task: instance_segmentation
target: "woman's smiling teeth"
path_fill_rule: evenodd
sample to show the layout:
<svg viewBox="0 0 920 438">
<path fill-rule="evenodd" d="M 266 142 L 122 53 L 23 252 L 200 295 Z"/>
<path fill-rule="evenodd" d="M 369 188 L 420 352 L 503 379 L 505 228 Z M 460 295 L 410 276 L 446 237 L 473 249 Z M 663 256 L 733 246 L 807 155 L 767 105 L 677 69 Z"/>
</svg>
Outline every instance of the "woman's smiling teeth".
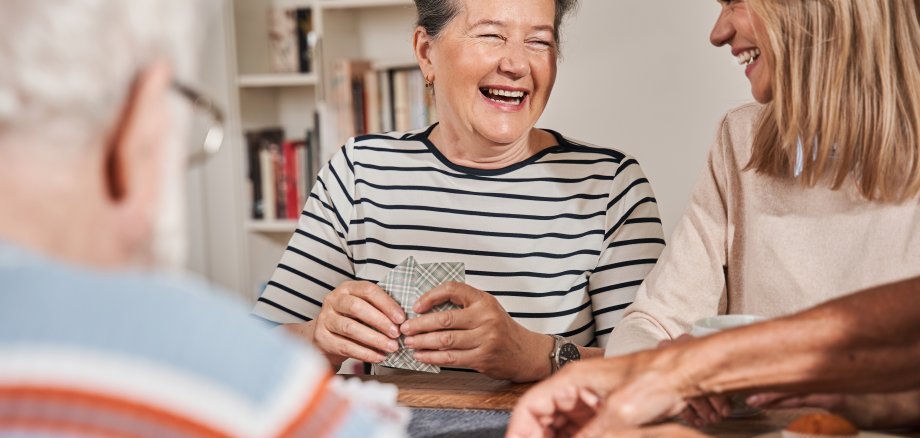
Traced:
<svg viewBox="0 0 920 438">
<path fill-rule="evenodd" d="M 736 57 L 739 65 L 749 65 L 755 61 L 761 54 L 760 49 L 755 48 L 753 49 L 747 50 L 741 53 Z"/>
<path fill-rule="evenodd" d="M 505 104 L 519 105 L 527 93 L 523 91 L 516 91 L 487 88 L 481 88 L 480 90 L 486 97 L 495 102 Z"/>
</svg>

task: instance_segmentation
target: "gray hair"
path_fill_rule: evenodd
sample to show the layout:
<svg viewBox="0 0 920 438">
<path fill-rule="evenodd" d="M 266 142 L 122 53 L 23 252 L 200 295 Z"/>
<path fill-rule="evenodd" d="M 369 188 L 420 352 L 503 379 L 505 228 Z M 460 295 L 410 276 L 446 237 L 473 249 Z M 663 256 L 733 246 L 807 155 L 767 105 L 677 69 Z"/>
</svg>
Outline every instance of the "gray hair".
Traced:
<svg viewBox="0 0 920 438">
<path fill-rule="evenodd" d="M 194 73 L 193 50 L 195 12 L 204 12 L 207 8 L 197 8 L 203 2 L 196 0 L 4 0 L 0 20 L 0 97 L 0 150 L 16 143 L 15 138 L 40 136 L 62 146 L 47 154 L 58 154 L 65 148 L 99 141 L 114 122 L 136 77 L 147 65 L 160 58 L 172 62 L 175 75 L 190 75 Z"/>
<path fill-rule="evenodd" d="M 460 12 L 460 7 L 456 0 L 415 0 L 418 16 L 417 25 L 423 27 L 428 33 L 433 38 L 437 37 L 441 32 Z M 564 18 L 577 7 L 578 0 L 555 0 L 554 37 L 557 46 L 560 41 L 560 29 Z"/>
</svg>

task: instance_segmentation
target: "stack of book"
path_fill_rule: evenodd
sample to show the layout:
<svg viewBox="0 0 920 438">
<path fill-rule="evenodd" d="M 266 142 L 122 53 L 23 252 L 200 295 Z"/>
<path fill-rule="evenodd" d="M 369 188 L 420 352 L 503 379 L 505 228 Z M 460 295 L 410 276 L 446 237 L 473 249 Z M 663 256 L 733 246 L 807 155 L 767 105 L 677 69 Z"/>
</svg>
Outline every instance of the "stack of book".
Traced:
<svg viewBox="0 0 920 438">
<path fill-rule="evenodd" d="M 425 82 L 421 72 L 417 66 L 410 66 L 374 69 L 371 62 L 366 60 L 343 60 L 334 63 L 331 96 L 337 119 L 338 135 L 340 143 L 344 143 L 348 138 L 363 134 L 396 131 L 408 131 L 425 127 L 435 122 L 437 118 L 431 90 L 425 88 Z"/>
<path fill-rule="evenodd" d="M 246 132 L 248 163 L 248 175 L 251 198 L 251 218 L 257 220 L 298 219 L 303 206 L 317 177 L 319 160 L 317 151 L 318 145 L 317 136 L 315 130 L 309 130 L 304 140 L 286 140 L 283 129 L 279 128 L 267 128 Z"/>
<path fill-rule="evenodd" d="M 270 54 L 272 71 L 276 73 L 308 73 L 312 71 L 313 43 L 315 39 L 312 22 L 312 11 L 308 8 L 289 9 L 279 8 L 272 8 L 269 12 L 269 23 L 268 27 L 270 46 Z"/>
</svg>

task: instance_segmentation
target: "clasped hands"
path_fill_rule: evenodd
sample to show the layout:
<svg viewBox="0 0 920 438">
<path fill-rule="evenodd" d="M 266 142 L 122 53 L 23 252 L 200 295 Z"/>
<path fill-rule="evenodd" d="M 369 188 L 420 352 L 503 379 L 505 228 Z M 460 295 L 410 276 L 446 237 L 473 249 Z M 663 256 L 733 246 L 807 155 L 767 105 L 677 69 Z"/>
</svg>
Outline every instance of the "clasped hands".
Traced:
<svg viewBox="0 0 920 438">
<path fill-rule="evenodd" d="M 433 365 L 473 369 L 494 378 L 521 381 L 539 380 L 551 373 L 548 356 L 554 342 L 549 336 L 532 332 L 515 322 L 492 295 L 463 283 L 451 282 L 444 283 L 421 296 L 412 309 L 421 316 L 406 321 L 405 313 L 398 303 L 376 284 L 363 281 L 353 281 L 344 283 L 325 297 L 321 312 L 315 321 L 310 341 L 325 353 L 333 366 L 339 366 L 347 357 L 373 363 L 383 362 L 386 354 L 399 350 L 397 339 L 403 334 L 406 347 L 415 350 L 415 360 Z M 433 307 L 448 301 L 460 306 L 458 310 L 428 313 Z"/>
</svg>

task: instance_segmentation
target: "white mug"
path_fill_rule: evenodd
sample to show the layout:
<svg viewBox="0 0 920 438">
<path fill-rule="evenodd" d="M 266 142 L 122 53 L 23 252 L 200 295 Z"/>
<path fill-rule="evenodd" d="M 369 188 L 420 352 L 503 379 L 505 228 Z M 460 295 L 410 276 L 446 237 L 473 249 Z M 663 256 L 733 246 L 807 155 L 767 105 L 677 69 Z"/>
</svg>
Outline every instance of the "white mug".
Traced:
<svg viewBox="0 0 920 438">
<path fill-rule="evenodd" d="M 767 318 L 761 316 L 741 314 L 731 314 L 727 315 L 719 315 L 698 320 L 693 324 L 690 335 L 696 337 L 701 337 L 713 334 L 720 331 L 743 326 L 767 320 Z M 762 409 L 749 406 L 745 402 L 745 396 L 741 395 L 733 395 L 729 397 L 732 408 L 729 418 L 747 417 L 760 414 Z"/>
</svg>

